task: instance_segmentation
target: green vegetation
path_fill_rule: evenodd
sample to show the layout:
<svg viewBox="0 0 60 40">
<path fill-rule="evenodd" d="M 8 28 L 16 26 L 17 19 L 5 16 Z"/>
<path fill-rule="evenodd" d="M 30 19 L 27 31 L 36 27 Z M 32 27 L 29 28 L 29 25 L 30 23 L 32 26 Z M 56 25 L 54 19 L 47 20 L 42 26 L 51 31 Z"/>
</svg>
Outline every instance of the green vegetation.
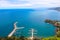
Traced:
<svg viewBox="0 0 60 40">
<path fill-rule="evenodd" d="M 43 40 L 60 40 L 60 38 L 58 37 L 50 37 L 46 38 L 43 38 Z"/>
<path fill-rule="evenodd" d="M 0 37 L 0 40 L 26 40 L 26 38 L 24 36 L 18 37 L 13 36 L 9 38 L 7 37 Z"/>
<path fill-rule="evenodd" d="M 30 39 L 23 37 L 25 36 L 17 37 L 13 36 L 9 38 L 8 37 L 2 38 L 4 37 L 0 37 L 0 40 L 28 40 Z M 35 40 L 60 40 L 60 37 L 46 37 L 48 38 L 44 38 L 34 39 Z"/>
</svg>

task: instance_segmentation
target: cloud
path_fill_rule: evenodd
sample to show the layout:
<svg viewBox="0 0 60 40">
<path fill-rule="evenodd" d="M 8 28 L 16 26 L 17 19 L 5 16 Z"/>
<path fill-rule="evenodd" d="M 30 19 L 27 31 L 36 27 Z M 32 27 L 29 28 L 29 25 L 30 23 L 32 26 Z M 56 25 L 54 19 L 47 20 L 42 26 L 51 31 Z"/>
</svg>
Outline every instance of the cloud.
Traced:
<svg viewBox="0 0 60 40">
<path fill-rule="evenodd" d="M 19 3 L 18 4 L 16 3 L 12 3 L 9 1 L 4 0 L 0 1 L 0 7 L 3 8 L 15 8 L 24 7 L 28 7 L 32 5 L 28 3 L 23 4 Z"/>
<path fill-rule="evenodd" d="M 46 7 L 60 7 L 60 0 L 0 0 L 0 8 L 33 8 Z"/>
</svg>

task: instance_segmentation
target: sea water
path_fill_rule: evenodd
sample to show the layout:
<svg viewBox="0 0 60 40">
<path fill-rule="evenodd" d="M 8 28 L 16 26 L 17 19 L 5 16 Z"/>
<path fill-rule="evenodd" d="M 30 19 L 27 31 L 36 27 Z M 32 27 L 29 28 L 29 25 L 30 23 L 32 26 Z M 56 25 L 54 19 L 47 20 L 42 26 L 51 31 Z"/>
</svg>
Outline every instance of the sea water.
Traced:
<svg viewBox="0 0 60 40">
<path fill-rule="evenodd" d="M 14 29 L 14 24 L 13 26 L 14 22 L 18 21 L 16 22 L 18 22 L 17 26 L 20 27 L 26 27 L 24 29 L 20 29 L 19 32 L 20 32 L 19 35 L 21 36 L 22 35 L 27 36 L 25 37 L 31 36 L 31 32 L 29 30 L 32 28 L 36 30 L 35 34 L 36 33 L 35 35 L 34 33 L 35 36 L 44 37 L 54 36 L 55 35 L 55 31 L 56 27 L 51 24 L 48 24 L 44 22 L 46 19 L 56 20 L 60 20 L 60 12 L 56 11 L 57 10 L 52 10 L 44 9 L 40 8 L 42 9 L 0 9 L 0 35 L 1 37 L 5 37 L 9 35 L 8 34 Z M 17 33 L 16 31 L 15 33 Z"/>
</svg>

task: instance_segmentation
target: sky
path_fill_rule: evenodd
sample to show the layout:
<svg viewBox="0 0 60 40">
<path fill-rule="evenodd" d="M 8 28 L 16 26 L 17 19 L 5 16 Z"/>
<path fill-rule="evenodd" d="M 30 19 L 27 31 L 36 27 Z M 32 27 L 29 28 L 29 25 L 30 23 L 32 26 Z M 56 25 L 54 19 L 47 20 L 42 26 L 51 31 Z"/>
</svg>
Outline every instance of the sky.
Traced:
<svg viewBox="0 0 60 40">
<path fill-rule="evenodd" d="M 3 8 L 35 8 L 48 7 L 60 7 L 60 0 L 0 0 L 0 9 Z"/>
</svg>

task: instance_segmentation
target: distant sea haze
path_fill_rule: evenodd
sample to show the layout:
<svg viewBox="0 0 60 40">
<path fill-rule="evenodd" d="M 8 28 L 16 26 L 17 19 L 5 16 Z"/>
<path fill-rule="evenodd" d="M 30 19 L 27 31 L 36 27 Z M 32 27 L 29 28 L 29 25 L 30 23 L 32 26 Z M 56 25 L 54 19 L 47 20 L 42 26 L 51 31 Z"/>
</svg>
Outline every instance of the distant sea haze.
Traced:
<svg viewBox="0 0 60 40">
<path fill-rule="evenodd" d="M 33 9 L 0 9 L 0 35 L 1 37 L 5 37 L 15 28 L 13 27 L 14 25 L 13 26 L 14 22 L 18 21 L 18 22 L 17 26 L 19 27 L 23 27 L 22 26 L 26 28 L 19 30 L 17 30 L 21 33 L 19 34 L 20 36 L 23 35 L 27 37 L 32 35 L 30 33 L 29 35 L 29 30 L 32 28 L 36 30 L 37 32 L 35 33 L 38 33 L 34 36 L 45 37 L 54 36 L 55 34 L 55 29 L 56 29 L 53 25 L 49 24 L 47 24 L 43 21 L 46 19 L 59 20 L 60 20 L 60 12 L 54 10 L 50 10 L 44 9 L 40 8 L 42 9 L 35 9 L 37 10 Z M 17 33 L 16 31 L 15 33 Z"/>
</svg>

